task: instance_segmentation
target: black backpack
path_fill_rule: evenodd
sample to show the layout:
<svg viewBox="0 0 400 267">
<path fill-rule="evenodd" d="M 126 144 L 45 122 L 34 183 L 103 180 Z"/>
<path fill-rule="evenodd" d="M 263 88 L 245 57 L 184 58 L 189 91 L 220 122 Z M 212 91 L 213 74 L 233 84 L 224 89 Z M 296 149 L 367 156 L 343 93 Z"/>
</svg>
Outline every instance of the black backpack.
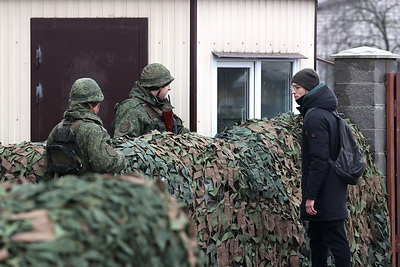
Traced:
<svg viewBox="0 0 400 267">
<path fill-rule="evenodd" d="M 46 152 L 48 167 L 50 171 L 57 174 L 61 176 L 69 174 L 78 174 L 83 167 L 82 162 L 82 156 L 81 151 L 77 143 L 76 138 L 74 131 L 84 120 L 78 120 L 71 122 L 67 120 L 62 120 L 57 126 L 55 130 L 52 135 L 52 141 L 46 144 Z"/>
<path fill-rule="evenodd" d="M 366 166 L 365 160 L 357 141 L 354 139 L 354 135 L 352 130 L 349 124 L 343 119 L 339 115 L 336 110 L 335 112 L 332 112 L 336 117 L 338 121 L 339 139 L 339 144 L 340 146 L 338 155 L 336 160 L 329 159 L 329 160 L 337 175 L 347 184 L 353 185 L 357 185 L 359 177 L 364 173 Z M 306 120 L 307 116 L 310 112 L 317 108 L 310 108 L 306 113 L 304 117 L 304 123 Z"/>
</svg>

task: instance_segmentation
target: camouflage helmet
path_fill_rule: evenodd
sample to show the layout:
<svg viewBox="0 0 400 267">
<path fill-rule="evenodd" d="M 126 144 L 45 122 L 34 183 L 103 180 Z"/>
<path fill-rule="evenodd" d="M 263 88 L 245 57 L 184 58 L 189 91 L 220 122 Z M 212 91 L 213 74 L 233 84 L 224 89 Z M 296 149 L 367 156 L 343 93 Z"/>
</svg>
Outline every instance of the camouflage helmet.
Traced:
<svg viewBox="0 0 400 267">
<path fill-rule="evenodd" d="M 81 78 L 76 80 L 73 84 L 71 88 L 69 102 L 71 105 L 74 104 L 86 103 L 95 102 L 99 102 L 103 100 L 104 96 L 98 84 L 93 79 L 89 78 Z"/>
<path fill-rule="evenodd" d="M 163 65 L 159 63 L 152 63 L 143 68 L 140 78 L 139 83 L 142 87 L 147 88 L 158 88 L 166 86 L 174 80 L 174 77 L 172 77 L 169 70 Z"/>
</svg>

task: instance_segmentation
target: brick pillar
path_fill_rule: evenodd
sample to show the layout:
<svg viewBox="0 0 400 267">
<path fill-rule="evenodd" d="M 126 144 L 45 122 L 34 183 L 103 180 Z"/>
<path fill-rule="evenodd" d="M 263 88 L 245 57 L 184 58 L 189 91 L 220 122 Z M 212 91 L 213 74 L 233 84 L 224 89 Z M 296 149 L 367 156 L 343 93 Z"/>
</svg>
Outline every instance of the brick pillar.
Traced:
<svg viewBox="0 0 400 267">
<path fill-rule="evenodd" d="M 384 175 L 386 177 L 386 98 L 385 73 L 397 72 L 397 63 L 396 61 L 399 56 L 386 51 L 368 47 L 360 47 L 352 49 L 346 50 L 332 56 L 334 59 L 334 90 L 339 102 L 339 111 L 343 114 L 359 127 L 363 134 L 369 141 L 371 151 L 373 154 L 375 162 Z"/>
</svg>

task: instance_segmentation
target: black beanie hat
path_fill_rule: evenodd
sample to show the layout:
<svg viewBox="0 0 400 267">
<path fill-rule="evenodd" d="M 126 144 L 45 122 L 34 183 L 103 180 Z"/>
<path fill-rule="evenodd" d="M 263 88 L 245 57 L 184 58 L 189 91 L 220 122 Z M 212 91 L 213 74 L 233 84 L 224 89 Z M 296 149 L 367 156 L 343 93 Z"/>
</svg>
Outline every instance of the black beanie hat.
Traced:
<svg viewBox="0 0 400 267">
<path fill-rule="evenodd" d="M 303 69 L 298 72 L 293 76 L 292 81 L 293 82 L 301 86 L 307 90 L 310 91 L 317 86 L 320 82 L 318 74 L 312 69 L 310 68 L 307 68 Z"/>
</svg>

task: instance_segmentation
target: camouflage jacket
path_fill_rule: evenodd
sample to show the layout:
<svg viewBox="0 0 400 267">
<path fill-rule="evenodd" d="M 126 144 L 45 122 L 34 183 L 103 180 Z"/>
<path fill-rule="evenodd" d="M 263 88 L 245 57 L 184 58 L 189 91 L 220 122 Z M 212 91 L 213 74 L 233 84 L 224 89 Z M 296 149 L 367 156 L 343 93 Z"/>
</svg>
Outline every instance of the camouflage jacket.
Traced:
<svg viewBox="0 0 400 267">
<path fill-rule="evenodd" d="M 82 155 L 82 163 L 83 167 L 79 174 L 81 175 L 87 172 L 110 173 L 119 173 L 126 167 L 125 156 L 120 152 L 115 150 L 111 145 L 111 141 L 110 136 L 107 131 L 102 125 L 101 119 L 95 114 L 84 106 L 78 104 L 69 107 L 69 108 L 64 114 L 64 119 L 71 121 L 79 120 L 83 120 L 83 122 L 79 124 L 75 130 L 76 139 Z M 47 144 L 52 142 L 52 135 L 57 125 L 51 132 L 47 140 Z M 47 159 L 45 159 L 45 166 L 47 166 Z M 47 175 L 49 175 L 48 169 L 46 171 Z"/>
<path fill-rule="evenodd" d="M 131 137 L 137 137 L 154 130 L 163 131 L 167 131 L 163 119 L 162 111 L 171 110 L 174 108 L 169 101 L 160 102 L 150 93 L 136 82 L 130 93 L 129 98 L 116 106 L 114 137 L 126 136 Z M 181 119 L 175 114 L 173 114 L 173 118 L 175 129 L 174 133 L 181 134 L 191 132 L 186 128 L 184 127 Z"/>
</svg>

